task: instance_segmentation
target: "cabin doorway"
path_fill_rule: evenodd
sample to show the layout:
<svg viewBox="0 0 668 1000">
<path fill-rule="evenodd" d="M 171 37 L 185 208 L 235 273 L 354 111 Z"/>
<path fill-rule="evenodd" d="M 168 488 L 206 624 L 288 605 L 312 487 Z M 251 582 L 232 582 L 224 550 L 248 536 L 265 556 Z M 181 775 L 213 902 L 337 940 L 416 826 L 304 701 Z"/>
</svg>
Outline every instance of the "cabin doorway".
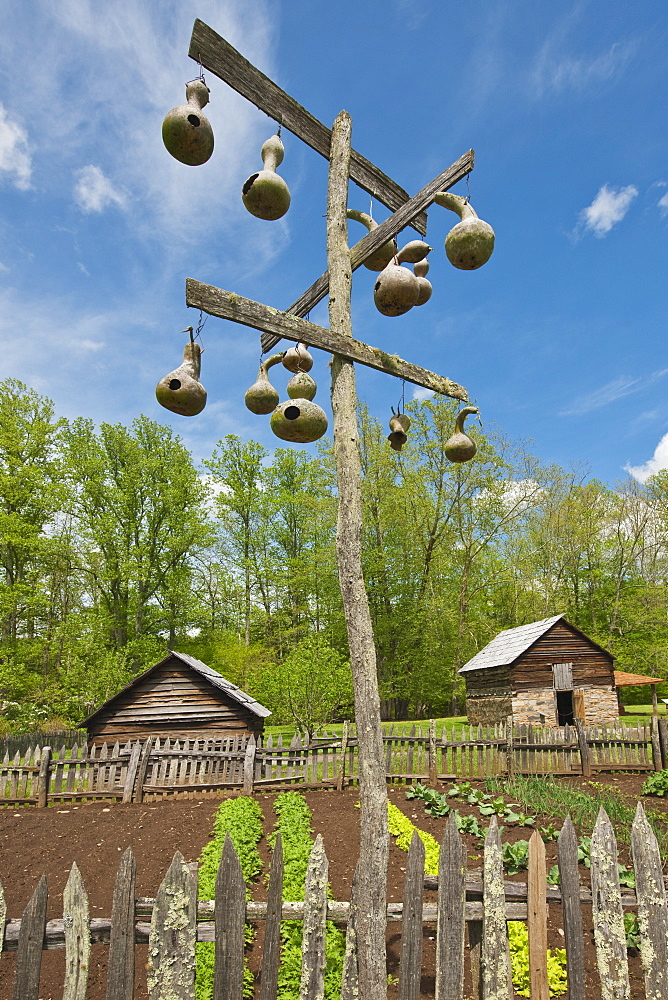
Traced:
<svg viewBox="0 0 668 1000">
<path fill-rule="evenodd" d="M 557 722 L 558 726 L 564 726 L 566 725 L 573 726 L 575 721 L 573 691 L 560 690 L 556 691 L 557 713 Z"/>
</svg>

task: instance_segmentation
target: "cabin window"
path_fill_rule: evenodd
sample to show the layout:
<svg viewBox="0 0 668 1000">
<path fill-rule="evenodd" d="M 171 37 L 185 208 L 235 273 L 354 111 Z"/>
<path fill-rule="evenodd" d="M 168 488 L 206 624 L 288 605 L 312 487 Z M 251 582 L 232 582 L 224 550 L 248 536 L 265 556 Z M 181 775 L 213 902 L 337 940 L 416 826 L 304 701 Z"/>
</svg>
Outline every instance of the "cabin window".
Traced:
<svg viewBox="0 0 668 1000">
<path fill-rule="evenodd" d="M 567 663 L 556 663 L 552 665 L 554 689 L 557 691 L 573 691 L 572 661 Z"/>
<path fill-rule="evenodd" d="M 557 721 L 559 726 L 564 726 L 566 725 L 573 726 L 575 721 L 573 695 L 573 691 L 556 690 L 557 714 Z"/>
</svg>

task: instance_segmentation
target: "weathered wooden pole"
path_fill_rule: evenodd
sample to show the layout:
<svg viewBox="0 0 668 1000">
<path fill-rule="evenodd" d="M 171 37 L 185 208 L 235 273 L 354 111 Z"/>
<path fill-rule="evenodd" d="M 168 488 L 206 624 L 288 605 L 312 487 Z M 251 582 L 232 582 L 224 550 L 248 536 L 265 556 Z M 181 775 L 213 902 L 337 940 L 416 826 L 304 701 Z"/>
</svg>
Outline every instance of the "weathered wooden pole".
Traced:
<svg viewBox="0 0 668 1000">
<path fill-rule="evenodd" d="M 359 975 L 359 995 L 367 1000 L 384 1000 L 386 994 L 385 933 L 388 849 L 387 796 L 383 756 L 374 636 L 362 569 L 362 521 L 361 466 L 357 425 L 355 373 L 353 363 L 335 354 L 332 363 L 332 401 L 338 493 L 338 515 L 336 545 L 339 580 L 347 628 L 354 693 L 360 775 L 360 854 L 358 867 L 357 928 Z M 332 332 L 352 339 L 350 298 L 352 277 L 346 218 L 352 125 L 350 116 L 343 110 L 337 117 L 332 130 L 327 205 L 327 255 L 329 275 L 329 321 Z"/>
</svg>

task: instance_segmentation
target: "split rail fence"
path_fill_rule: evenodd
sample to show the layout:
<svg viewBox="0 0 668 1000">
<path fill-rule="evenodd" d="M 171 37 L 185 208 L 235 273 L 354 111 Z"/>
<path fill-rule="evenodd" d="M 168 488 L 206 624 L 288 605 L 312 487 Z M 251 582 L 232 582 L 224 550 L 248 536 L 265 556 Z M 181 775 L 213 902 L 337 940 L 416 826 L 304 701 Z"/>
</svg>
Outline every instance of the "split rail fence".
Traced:
<svg viewBox="0 0 668 1000">
<path fill-rule="evenodd" d="M 238 735 L 227 739 L 175 740 L 152 738 L 123 745 L 73 746 L 52 753 L 51 748 L 38 746 L 0 761 L 0 802 L 44 806 L 51 802 L 101 798 L 135 802 L 173 794 L 201 796 L 222 788 L 237 788 L 248 794 L 262 787 L 342 787 L 359 780 L 357 742 L 353 728 L 344 723 L 341 735 L 325 735 L 306 744 L 296 737 L 284 745 L 281 737 L 268 736 L 264 742 Z M 393 782 L 439 781 L 519 774 L 580 774 L 587 776 L 598 770 L 653 771 L 668 767 L 668 720 L 654 718 L 646 725 L 551 727 L 513 725 L 444 727 L 438 735 L 434 722 L 425 727 L 389 727 L 383 737 L 387 781 Z"/>
<path fill-rule="evenodd" d="M 440 850 L 437 903 L 423 902 L 425 847 L 415 833 L 408 856 L 402 903 L 387 905 L 387 924 L 401 923 L 399 1000 L 418 1000 L 425 942 L 424 924 L 435 927 L 436 996 L 448 1000 L 461 1000 L 465 994 L 475 1000 L 511 1000 L 507 920 L 522 920 L 528 925 L 531 998 L 548 1000 L 547 948 L 549 907 L 560 906 L 559 925 L 563 927 L 570 998 L 628 1000 L 630 989 L 623 909 L 633 908 L 638 916 L 646 999 L 668 1000 L 668 908 L 658 844 L 640 803 L 630 836 L 637 889 L 620 891 L 616 838 L 608 817 L 602 809 L 591 837 L 591 891 L 579 884 L 576 831 L 568 817 L 558 840 L 559 889 L 547 889 L 544 845 L 537 831 L 531 837 L 527 884 L 504 882 L 502 850 L 496 818 L 492 818 L 484 847 L 482 875 L 477 884 L 466 878 L 466 849 L 453 817 L 446 823 Z M 303 902 L 284 901 L 282 847 L 278 836 L 272 859 L 267 902 L 247 902 L 241 866 L 229 837 L 224 846 L 216 884 L 215 901 L 198 903 L 196 874 L 177 852 L 154 900 L 135 897 L 135 860 L 130 847 L 123 855 L 116 879 L 111 918 L 90 918 L 87 894 L 77 865 L 73 864 L 63 896 L 63 917 L 46 921 L 48 888 L 43 875 L 21 917 L 7 920 L 0 884 L 0 917 L 5 927 L 2 950 L 15 953 L 13 1000 L 38 1000 L 42 950 L 65 948 L 64 997 L 85 1000 L 92 943 L 108 944 L 107 1000 L 133 1000 L 136 976 L 145 966 L 149 1000 L 193 1000 L 195 993 L 196 942 L 215 942 L 213 1000 L 242 1000 L 244 984 L 244 922 L 265 922 L 259 981 L 259 1000 L 276 997 L 282 920 L 303 921 L 302 1000 L 323 998 L 326 920 L 347 926 L 341 999 L 354 1000 L 358 995 L 355 903 L 327 900 L 328 863 L 320 835 L 311 852 Z M 598 973 L 586 966 L 583 941 L 593 925 Z M 148 943 L 148 959 L 136 955 L 135 946 Z M 12 978 L 9 966 L 3 962 L 3 979 Z"/>
</svg>

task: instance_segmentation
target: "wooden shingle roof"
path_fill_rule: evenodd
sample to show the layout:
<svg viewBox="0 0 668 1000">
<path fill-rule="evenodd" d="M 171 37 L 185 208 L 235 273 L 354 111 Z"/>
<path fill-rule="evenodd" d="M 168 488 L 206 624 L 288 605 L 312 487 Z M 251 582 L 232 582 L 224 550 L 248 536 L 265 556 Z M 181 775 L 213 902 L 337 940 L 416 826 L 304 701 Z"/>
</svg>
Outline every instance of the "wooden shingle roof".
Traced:
<svg viewBox="0 0 668 1000">
<path fill-rule="evenodd" d="M 270 710 L 263 706 L 255 699 L 227 680 L 218 672 L 201 661 L 187 654 L 173 651 L 169 651 L 168 656 L 136 677 L 127 685 L 106 701 L 78 725 L 85 726 L 121 695 L 130 690 L 145 677 L 172 658 L 176 658 L 207 680 L 213 686 L 260 718 L 265 718 L 272 714 Z"/>
<path fill-rule="evenodd" d="M 503 631 L 493 639 L 459 670 L 460 673 L 487 668 L 510 665 L 531 646 L 557 622 L 565 616 L 558 615 L 546 619 Z"/>
</svg>

